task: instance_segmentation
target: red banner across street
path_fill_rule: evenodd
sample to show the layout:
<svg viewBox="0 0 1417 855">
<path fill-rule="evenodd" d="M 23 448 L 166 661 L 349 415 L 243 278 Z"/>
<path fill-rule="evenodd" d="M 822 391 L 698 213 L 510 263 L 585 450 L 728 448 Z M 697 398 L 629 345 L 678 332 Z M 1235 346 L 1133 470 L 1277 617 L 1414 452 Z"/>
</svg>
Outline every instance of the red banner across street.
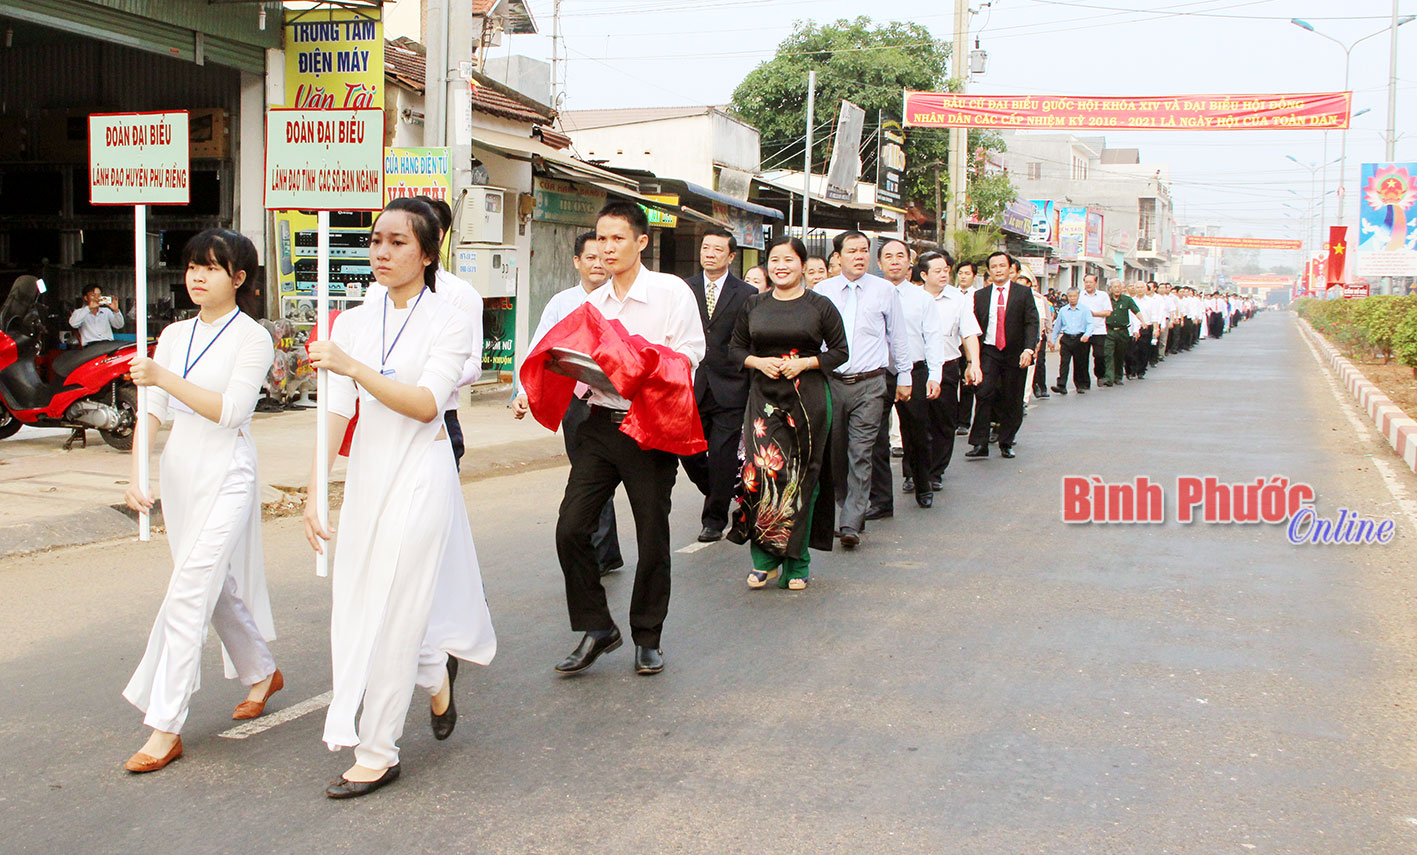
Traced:
<svg viewBox="0 0 1417 855">
<path fill-rule="evenodd" d="M 1184 242 L 1188 246 L 1232 248 L 1261 249 L 1296 250 L 1302 248 L 1302 241 L 1297 239 L 1234 238 L 1230 237 L 1187 235 Z"/>
<path fill-rule="evenodd" d="M 1250 130 L 1345 129 L 1349 126 L 1352 92 L 1281 94 L 1222 94 L 1128 97 L 977 95 L 906 90 L 904 94 L 904 125 L 908 127 L 973 127 L 1007 129 L 1084 130 L 1107 129 L 1130 130 Z"/>
</svg>

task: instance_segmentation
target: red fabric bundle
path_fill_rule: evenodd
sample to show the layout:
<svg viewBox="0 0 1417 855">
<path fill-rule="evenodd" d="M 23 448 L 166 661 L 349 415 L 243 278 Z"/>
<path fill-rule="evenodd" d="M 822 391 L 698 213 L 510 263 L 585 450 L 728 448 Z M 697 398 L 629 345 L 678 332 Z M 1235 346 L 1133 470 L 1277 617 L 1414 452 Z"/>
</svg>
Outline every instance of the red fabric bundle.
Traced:
<svg viewBox="0 0 1417 855">
<path fill-rule="evenodd" d="M 619 429 L 644 449 L 655 449 L 679 455 L 693 455 L 707 450 L 694 394 L 692 367 L 687 357 L 664 345 L 652 344 L 641 336 L 629 333 L 619 321 L 607 319 L 588 302 L 562 320 L 545 335 L 520 368 L 520 377 L 532 416 L 551 431 L 557 429 L 573 396 L 576 380 L 546 369 L 549 349 L 559 346 L 590 355 L 605 372 L 618 393 L 630 403 L 630 408 Z"/>
<path fill-rule="evenodd" d="M 358 422 L 359 412 L 359 403 L 356 398 L 355 407 L 355 413 L 348 423 L 338 454 L 340 456 L 349 457 L 353 436 Z M 318 341 L 318 326 L 312 326 L 307 337 L 307 342 Z M 329 325 L 332 330 L 336 318 L 340 315 L 340 310 L 330 310 Z"/>
</svg>

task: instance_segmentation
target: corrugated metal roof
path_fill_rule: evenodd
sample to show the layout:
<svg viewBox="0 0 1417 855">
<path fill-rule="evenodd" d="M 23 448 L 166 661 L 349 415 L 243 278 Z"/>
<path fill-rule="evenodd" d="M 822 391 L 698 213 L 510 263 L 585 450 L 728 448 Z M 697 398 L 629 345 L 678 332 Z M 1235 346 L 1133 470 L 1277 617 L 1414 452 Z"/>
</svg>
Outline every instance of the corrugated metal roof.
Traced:
<svg viewBox="0 0 1417 855">
<path fill-rule="evenodd" d="M 205 0 L 73 0 L 83 5 L 90 5 L 125 13 L 215 36 L 265 48 L 280 48 L 282 37 L 279 13 L 269 14 L 266 29 L 260 29 L 257 4 L 210 3 Z"/>
<path fill-rule="evenodd" d="M 576 131 L 704 115 L 719 108 L 712 105 L 705 106 L 611 109 L 563 111 L 560 116 L 562 128 L 570 134 Z"/>
</svg>

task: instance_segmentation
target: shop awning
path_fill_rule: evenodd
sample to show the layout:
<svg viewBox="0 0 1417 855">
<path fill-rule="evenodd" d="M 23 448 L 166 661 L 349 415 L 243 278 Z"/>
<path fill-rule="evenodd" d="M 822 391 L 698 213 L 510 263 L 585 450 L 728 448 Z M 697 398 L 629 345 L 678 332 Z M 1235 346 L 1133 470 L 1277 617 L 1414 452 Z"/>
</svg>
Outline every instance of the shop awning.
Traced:
<svg viewBox="0 0 1417 855">
<path fill-rule="evenodd" d="M 562 150 L 554 148 L 537 139 L 478 128 L 473 128 L 473 145 L 489 148 L 509 157 L 530 162 L 552 177 L 593 186 L 609 194 L 676 215 L 721 225 L 717 220 L 687 207 L 665 203 L 641 194 L 637 182 L 615 173 L 577 159 Z"/>
<path fill-rule="evenodd" d="M 892 220 L 879 218 L 875 206 L 861 203 L 845 203 L 825 199 L 814 192 L 810 198 L 809 226 L 815 228 L 846 230 L 853 229 L 868 232 L 894 230 L 897 224 Z M 793 219 L 800 219 L 800 208 L 802 201 L 802 184 L 760 174 L 752 178 L 759 191 L 759 201 L 772 205 L 780 212 L 795 208 L 797 212 Z"/>
<path fill-rule="evenodd" d="M 659 184 L 662 192 L 677 192 L 681 195 L 695 196 L 768 219 L 777 220 L 785 219 L 785 215 L 779 210 L 750 202 L 719 192 L 685 180 L 656 177 L 653 182 Z"/>
</svg>

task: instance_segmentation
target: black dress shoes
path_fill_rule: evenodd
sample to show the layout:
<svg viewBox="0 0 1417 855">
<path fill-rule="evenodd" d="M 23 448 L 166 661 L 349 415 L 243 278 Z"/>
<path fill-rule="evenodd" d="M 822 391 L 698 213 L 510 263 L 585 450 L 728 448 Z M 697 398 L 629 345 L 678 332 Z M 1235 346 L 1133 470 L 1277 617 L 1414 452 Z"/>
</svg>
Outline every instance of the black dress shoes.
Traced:
<svg viewBox="0 0 1417 855">
<path fill-rule="evenodd" d="M 969 451 L 965 452 L 964 457 L 972 459 L 980 459 L 989 457 L 989 449 L 987 445 L 974 445 Z"/>
<path fill-rule="evenodd" d="M 1045 399 L 1051 397 L 1051 396 L 1045 387 L 1039 387 L 1034 390 L 1034 395 L 1036 398 Z"/>
<path fill-rule="evenodd" d="M 956 428 L 956 436 L 967 436 L 970 431 L 970 425 L 963 425 Z"/>
<path fill-rule="evenodd" d="M 1012 459 L 1016 457 L 1015 453 L 1012 446 L 1000 446 L 1000 453 L 1002 458 Z"/>
<path fill-rule="evenodd" d="M 569 656 L 555 667 L 555 671 L 562 674 L 570 674 L 582 671 L 589 667 L 602 655 L 618 649 L 622 644 L 622 638 L 618 628 L 612 628 L 609 635 L 598 639 L 587 631 L 578 647 Z"/>
<path fill-rule="evenodd" d="M 1064 395 L 1068 394 L 1066 387 L 1059 385 L 1055 385 L 1051 387 L 1052 391 L 1060 395 Z"/>
<path fill-rule="evenodd" d="M 662 672 L 664 668 L 663 651 L 659 649 L 636 645 L 635 672 L 640 675 L 653 675 Z"/>
<path fill-rule="evenodd" d="M 906 477 L 902 479 L 902 494 L 912 494 L 916 492 L 915 483 L 913 479 L 914 478 Z"/>
<path fill-rule="evenodd" d="M 458 670 L 458 658 L 449 655 L 447 662 L 447 677 L 449 689 L 449 705 L 443 714 L 432 713 L 430 707 L 431 727 L 436 740 L 445 740 L 452 734 L 457 720 L 457 713 L 453 691 Z"/>
<path fill-rule="evenodd" d="M 400 765 L 396 764 L 384 770 L 384 774 L 379 779 L 369 782 L 356 782 L 347 780 L 343 776 L 328 786 L 326 790 L 327 797 L 333 799 L 343 799 L 356 798 L 369 794 L 398 779 L 400 772 Z"/>
<path fill-rule="evenodd" d="M 860 544 L 860 536 L 858 532 L 848 528 L 842 528 L 841 541 L 844 548 L 849 549 L 853 549 Z"/>
<path fill-rule="evenodd" d="M 922 508 L 931 508 L 933 504 L 933 495 L 930 493 L 917 493 L 916 498 L 917 504 Z"/>
<path fill-rule="evenodd" d="M 707 526 L 705 526 L 697 537 L 698 542 L 707 543 L 715 542 L 721 540 L 723 536 L 722 530 L 717 529 Z"/>
<path fill-rule="evenodd" d="M 893 517 L 893 509 L 873 507 L 868 509 L 867 513 L 864 515 L 864 519 L 868 521 L 878 520 Z"/>
</svg>

